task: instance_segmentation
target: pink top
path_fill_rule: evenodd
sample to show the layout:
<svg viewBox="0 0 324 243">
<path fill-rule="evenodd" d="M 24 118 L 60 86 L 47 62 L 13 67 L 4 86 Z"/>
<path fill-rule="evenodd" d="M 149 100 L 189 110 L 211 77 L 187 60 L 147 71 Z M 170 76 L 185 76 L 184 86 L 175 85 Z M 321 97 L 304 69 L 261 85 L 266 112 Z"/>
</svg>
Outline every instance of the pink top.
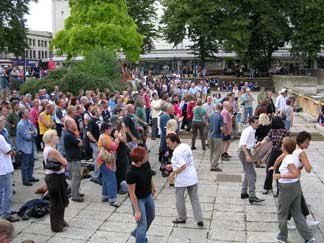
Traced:
<svg viewBox="0 0 324 243">
<path fill-rule="evenodd" d="M 149 94 L 145 93 L 144 96 L 145 104 L 145 108 L 150 108 L 150 98 Z"/>
<path fill-rule="evenodd" d="M 232 116 L 230 112 L 224 109 L 223 109 L 221 113 L 221 114 L 223 117 L 225 129 L 226 130 L 228 134 L 226 135 L 230 135 L 232 132 Z"/>
<path fill-rule="evenodd" d="M 34 127 L 37 127 L 38 118 L 39 116 L 39 112 L 38 108 L 34 107 L 30 110 L 30 118 L 32 123 Z"/>
</svg>

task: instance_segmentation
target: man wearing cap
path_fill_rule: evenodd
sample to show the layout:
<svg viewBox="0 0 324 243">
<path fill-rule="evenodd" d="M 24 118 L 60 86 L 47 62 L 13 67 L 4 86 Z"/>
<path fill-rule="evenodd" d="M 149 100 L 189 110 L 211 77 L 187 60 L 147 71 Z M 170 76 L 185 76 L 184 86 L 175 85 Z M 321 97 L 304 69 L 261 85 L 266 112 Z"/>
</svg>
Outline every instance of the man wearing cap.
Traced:
<svg viewBox="0 0 324 243">
<path fill-rule="evenodd" d="M 280 95 L 277 97 L 275 105 L 276 109 L 276 112 L 279 113 L 283 110 L 286 105 L 287 95 L 288 91 L 285 88 L 280 91 Z"/>
</svg>

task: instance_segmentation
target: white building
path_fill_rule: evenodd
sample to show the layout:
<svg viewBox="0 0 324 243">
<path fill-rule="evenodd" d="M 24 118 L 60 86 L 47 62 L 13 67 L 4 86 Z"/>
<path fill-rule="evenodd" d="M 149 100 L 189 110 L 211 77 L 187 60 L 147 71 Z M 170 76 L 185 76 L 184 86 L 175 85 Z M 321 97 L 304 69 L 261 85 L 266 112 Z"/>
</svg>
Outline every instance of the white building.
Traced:
<svg viewBox="0 0 324 243">
<path fill-rule="evenodd" d="M 51 51 L 50 53 L 49 46 L 52 38 L 52 34 L 51 32 L 41 31 L 37 31 L 29 30 L 27 36 L 27 43 L 29 47 L 30 48 L 25 51 L 25 58 L 28 59 L 39 60 L 43 59 L 48 58 L 51 56 Z"/>
</svg>

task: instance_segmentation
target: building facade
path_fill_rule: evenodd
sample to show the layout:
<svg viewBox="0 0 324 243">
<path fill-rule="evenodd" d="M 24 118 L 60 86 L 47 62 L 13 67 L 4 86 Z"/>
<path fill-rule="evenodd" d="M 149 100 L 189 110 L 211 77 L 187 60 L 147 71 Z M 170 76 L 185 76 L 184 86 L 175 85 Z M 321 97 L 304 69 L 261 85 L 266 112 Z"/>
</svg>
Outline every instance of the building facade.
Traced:
<svg viewBox="0 0 324 243">
<path fill-rule="evenodd" d="M 51 57 L 51 53 L 49 49 L 49 47 L 52 37 L 52 33 L 50 32 L 29 30 L 27 36 L 27 43 L 29 47 L 25 52 L 25 57 L 26 59 L 39 60 L 45 59 Z"/>
</svg>

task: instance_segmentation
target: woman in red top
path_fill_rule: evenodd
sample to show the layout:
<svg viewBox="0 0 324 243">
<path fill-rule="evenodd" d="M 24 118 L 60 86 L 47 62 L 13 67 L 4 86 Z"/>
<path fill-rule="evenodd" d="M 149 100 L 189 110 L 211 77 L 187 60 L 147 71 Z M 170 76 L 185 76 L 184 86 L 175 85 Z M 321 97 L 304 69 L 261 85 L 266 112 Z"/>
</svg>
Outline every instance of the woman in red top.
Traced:
<svg viewBox="0 0 324 243">
<path fill-rule="evenodd" d="M 193 118 L 193 109 L 196 105 L 197 99 L 196 97 L 193 97 L 191 101 L 189 103 L 187 107 L 187 115 L 186 119 L 187 117 L 188 126 L 188 130 L 190 131 Z"/>
</svg>

